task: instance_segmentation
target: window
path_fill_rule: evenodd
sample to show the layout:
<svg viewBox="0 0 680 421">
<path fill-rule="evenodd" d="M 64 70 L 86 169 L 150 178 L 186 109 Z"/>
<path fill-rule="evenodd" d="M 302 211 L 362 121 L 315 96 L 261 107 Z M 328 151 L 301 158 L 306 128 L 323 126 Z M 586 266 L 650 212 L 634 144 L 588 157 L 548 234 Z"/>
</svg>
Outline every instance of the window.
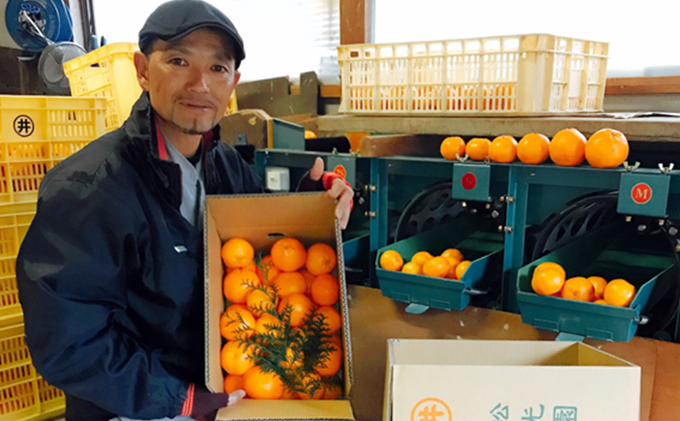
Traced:
<svg viewBox="0 0 680 421">
<path fill-rule="evenodd" d="M 263 79 L 284 76 L 298 76 L 300 72 L 315 71 L 321 77 L 332 75 L 337 79 L 339 72 L 337 61 L 337 47 L 339 43 L 339 0 L 207 0 L 218 7 L 233 21 L 244 40 L 246 57 L 241 67 L 242 81 Z M 94 7 L 97 31 L 106 38 L 108 42 L 137 42 L 137 35 L 147 17 L 156 7 L 165 1 L 159 0 L 140 1 L 136 0 L 95 0 Z"/>
<path fill-rule="evenodd" d="M 649 75 L 653 76 L 680 75 L 680 54 L 674 45 L 680 41 L 680 27 L 677 23 L 677 0 L 648 0 L 642 4 L 631 2 L 613 2 L 602 0 L 572 0 L 568 2 L 547 2 L 543 0 L 489 0 L 479 1 L 441 0 L 376 0 L 375 43 L 385 43 L 453 39 L 537 33 L 546 33 L 568 37 L 609 42 L 608 76 L 613 77 Z"/>
</svg>

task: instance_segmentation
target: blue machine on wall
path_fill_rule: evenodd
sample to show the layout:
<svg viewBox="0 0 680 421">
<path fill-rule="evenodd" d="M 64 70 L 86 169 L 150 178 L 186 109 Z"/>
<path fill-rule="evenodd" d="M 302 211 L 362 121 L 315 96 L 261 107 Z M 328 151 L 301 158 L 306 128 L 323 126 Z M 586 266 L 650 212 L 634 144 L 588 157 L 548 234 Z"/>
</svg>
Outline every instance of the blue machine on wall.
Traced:
<svg viewBox="0 0 680 421">
<path fill-rule="evenodd" d="M 5 12 L 5 23 L 10 34 L 14 41 L 23 49 L 34 52 L 41 52 L 47 47 L 48 43 L 34 32 L 29 20 L 34 22 L 37 27 L 44 35 L 48 39 L 55 43 L 72 41 L 73 33 L 73 26 L 71 14 L 69 9 L 62 0 L 8 0 Z"/>
<path fill-rule="evenodd" d="M 5 23 L 10 35 L 20 48 L 33 53 L 40 53 L 40 59 L 38 63 L 38 73 L 49 91 L 56 94 L 68 95 L 70 92 L 68 80 L 64 74 L 63 63 L 86 54 L 85 49 L 71 41 L 73 37 L 73 24 L 70 10 L 62 0 L 8 0 L 5 12 Z"/>
</svg>

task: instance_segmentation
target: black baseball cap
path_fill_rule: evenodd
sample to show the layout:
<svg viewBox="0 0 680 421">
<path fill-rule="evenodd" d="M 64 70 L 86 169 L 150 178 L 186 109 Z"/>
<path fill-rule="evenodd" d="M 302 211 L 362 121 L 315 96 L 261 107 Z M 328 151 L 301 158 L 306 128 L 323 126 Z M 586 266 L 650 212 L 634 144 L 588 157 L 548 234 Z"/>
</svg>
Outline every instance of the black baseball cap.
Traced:
<svg viewBox="0 0 680 421">
<path fill-rule="evenodd" d="M 203 28 L 213 28 L 221 30 L 231 39 L 235 54 L 235 66 L 237 70 L 245 55 L 243 41 L 230 19 L 221 11 L 207 2 L 200 0 L 171 0 L 159 6 L 147 19 L 139 34 L 139 46 L 141 51 L 148 54 L 152 49 L 154 42 L 159 39 L 169 42 L 179 40 L 196 30 Z"/>
</svg>

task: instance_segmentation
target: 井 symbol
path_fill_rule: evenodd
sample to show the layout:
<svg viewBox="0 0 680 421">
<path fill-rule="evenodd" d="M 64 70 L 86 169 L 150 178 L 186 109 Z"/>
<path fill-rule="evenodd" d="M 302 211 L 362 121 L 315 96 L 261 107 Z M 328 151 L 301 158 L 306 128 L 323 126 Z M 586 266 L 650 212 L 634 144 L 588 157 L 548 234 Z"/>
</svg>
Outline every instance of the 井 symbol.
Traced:
<svg viewBox="0 0 680 421">
<path fill-rule="evenodd" d="M 425 406 L 420 412 L 417 413 L 419 421 L 439 421 L 439 417 L 444 415 L 444 413 L 437 410 L 437 406 L 438 405 L 434 404 L 429 407 Z"/>
<path fill-rule="evenodd" d="M 448 405 L 441 400 L 436 398 L 426 398 L 417 403 L 413 408 L 411 415 L 411 421 L 452 421 L 452 414 Z"/>
<path fill-rule="evenodd" d="M 13 124 L 14 130 L 18 135 L 22 137 L 26 137 L 30 136 L 33 132 L 35 127 L 33 120 L 29 116 L 23 115 L 18 115 L 15 119 Z"/>
</svg>

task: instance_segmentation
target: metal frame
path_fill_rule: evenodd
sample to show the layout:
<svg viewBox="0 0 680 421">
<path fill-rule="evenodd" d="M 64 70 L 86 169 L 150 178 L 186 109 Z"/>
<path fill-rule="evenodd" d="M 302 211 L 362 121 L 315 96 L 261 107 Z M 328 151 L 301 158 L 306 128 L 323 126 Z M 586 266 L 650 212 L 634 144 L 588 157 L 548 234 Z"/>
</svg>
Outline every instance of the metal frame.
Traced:
<svg viewBox="0 0 680 421">
<path fill-rule="evenodd" d="M 574 198 L 592 191 L 603 190 L 617 190 L 619 185 L 620 170 L 603 171 L 588 167 L 578 167 L 570 168 L 551 165 L 539 166 L 523 165 L 512 165 L 509 172 L 506 241 L 504 260 L 504 273 L 503 308 L 508 311 L 518 313 L 519 309 L 517 303 L 515 280 L 517 276 L 517 272 L 523 263 L 526 230 L 530 219 L 528 210 L 529 200 L 529 191 L 532 186 L 550 186 L 555 188 L 556 200 L 562 205 Z M 549 215 L 551 209 L 533 216 L 541 220 Z M 565 190 L 564 186 L 568 186 L 571 190 Z"/>
<path fill-rule="evenodd" d="M 640 215 L 657 215 L 661 221 L 667 215 L 672 219 L 680 219 L 680 175 L 668 170 L 646 169 L 598 169 L 583 165 L 575 167 L 559 167 L 553 164 L 527 165 L 519 163 L 507 164 L 492 164 L 471 163 L 481 165 L 490 165 L 491 171 L 490 193 L 506 203 L 506 224 L 498 228 L 505 232 L 505 244 L 500 302 L 503 310 L 519 314 L 516 281 L 518 271 L 523 265 L 528 228 L 545 220 L 553 213 L 562 209 L 572 200 L 590 193 L 619 190 L 624 177 L 630 186 L 630 178 L 637 175 L 646 180 L 662 174 L 670 178 L 660 191 L 668 191 L 668 200 L 662 201 L 664 209 L 647 209 Z M 256 167 L 260 174 L 264 174 L 264 168 L 269 165 L 283 166 L 299 171 L 305 171 L 310 168 L 317 156 L 321 156 L 327 162 L 330 155 L 344 159 L 353 159 L 358 176 L 364 183 L 365 198 L 371 202 L 368 210 L 361 215 L 354 214 L 351 218 L 368 218 L 368 233 L 346 240 L 354 254 L 363 253 L 368 243 L 368 266 L 369 278 L 365 285 L 379 288 L 375 265 L 377 251 L 390 243 L 390 212 L 394 210 L 400 211 L 407 202 L 426 186 L 440 180 L 452 180 L 454 167 L 459 163 L 438 158 L 401 156 L 374 158 L 352 157 L 346 154 L 337 155 L 295 150 L 265 150 L 256 152 Z M 680 337 L 680 311 L 673 339 L 677 341 Z"/>
</svg>

